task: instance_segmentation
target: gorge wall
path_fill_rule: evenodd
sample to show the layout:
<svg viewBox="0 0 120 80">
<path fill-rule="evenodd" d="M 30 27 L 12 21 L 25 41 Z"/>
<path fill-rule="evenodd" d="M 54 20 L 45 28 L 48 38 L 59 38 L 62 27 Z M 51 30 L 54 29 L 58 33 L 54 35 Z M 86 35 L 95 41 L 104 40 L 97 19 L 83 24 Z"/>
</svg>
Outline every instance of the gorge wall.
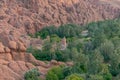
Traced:
<svg viewBox="0 0 120 80">
<path fill-rule="evenodd" d="M 53 25 L 58 26 L 62 24 L 73 23 L 81 25 L 94 21 L 104 20 L 108 19 L 112 19 L 116 18 L 120 16 L 120 9 L 119 5 L 118 5 L 120 1 L 119 0 L 115 0 L 113 1 L 118 1 L 117 3 L 115 2 L 114 3 L 109 0 L 0 0 L 0 80 L 23 80 L 23 76 L 25 72 L 32 68 L 38 67 L 43 74 L 47 71 L 49 67 L 44 62 L 36 60 L 31 54 L 27 54 L 26 52 L 26 48 L 30 43 L 30 38 L 26 35 L 29 34 L 34 33 L 39 30 L 45 26 Z"/>
<path fill-rule="evenodd" d="M 109 19 L 112 19 L 118 17 L 120 14 L 120 7 L 116 6 L 114 6 L 115 4 L 114 5 L 109 2 L 112 0 L 0 0 L 0 24 L 4 24 L 0 26 L 8 26 L 11 30 L 11 27 L 17 30 L 17 31 L 21 31 L 23 33 L 27 33 L 25 32 L 32 33 L 33 33 L 41 29 L 42 27 L 51 25 L 55 25 L 57 26 L 62 24 L 71 23 L 81 24 L 81 25 L 94 21 Z"/>
</svg>

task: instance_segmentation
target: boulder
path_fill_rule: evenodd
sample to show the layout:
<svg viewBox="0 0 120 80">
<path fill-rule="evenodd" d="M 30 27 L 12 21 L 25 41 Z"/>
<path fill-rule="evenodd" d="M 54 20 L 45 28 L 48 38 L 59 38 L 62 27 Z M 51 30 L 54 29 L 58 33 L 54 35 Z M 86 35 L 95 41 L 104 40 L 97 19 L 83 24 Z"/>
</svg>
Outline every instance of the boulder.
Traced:
<svg viewBox="0 0 120 80">
<path fill-rule="evenodd" d="M 1 41 L 0 44 L 0 53 L 4 53 L 5 52 L 4 47 Z"/>
<path fill-rule="evenodd" d="M 5 52 L 6 53 L 10 53 L 12 51 L 7 47 L 4 48 Z"/>
<path fill-rule="evenodd" d="M 67 65 L 63 62 L 58 62 L 59 65 Z"/>
<path fill-rule="evenodd" d="M 7 60 L 7 61 L 11 61 L 12 59 L 12 55 L 9 53 L 5 54 L 7 53 L 3 53 L 1 54 L 0 55 L 0 59 Z"/>
<path fill-rule="evenodd" d="M 18 50 L 22 51 L 26 51 L 26 48 L 24 44 L 20 42 L 18 42 Z"/>
<path fill-rule="evenodd" d="M 36 67 L 32 64 L 28 62 L 26 62 L 26 67 L 29 69 L 35 68 Z"/>
<path fill-rule="evenodd" d="M 20 75 L 19 75 L 16 73 L 11 69 L 7 66 L 5 65 L 0 64 L 0 80 L 23 80 Z"/>
<path fill-rule="evenodd" d="M 9 63 L 8 66 L 8 67 L 18 74 L 21 75 L 19 74 L 23 74 L 23 72 L 21 68 L 21 67 L 25 65 L 21 65 L 17 62 L 15 61 L 13 61 Z M 24 64 L 24 62 L 22 63 Z"/>
<path fill-rule="evenodd" d="M 8 65 L 9 62 L 5 60 L 1 59 L 0 60 L 0 64 L 4 65 Z"/>
<path fill-rule="evenodd" d="M 67 62 L 65 63 L 69 66 L 73 66 L 75 64 L 72 62 Z"/>
<path fill-rule="evenodd" d="M 51 60 L 50 64 L 53 65 L 58 65 L 58 62 L 55 60 Z"/>
<path fill-rule="evenodd" d="M 17 50 L 17 43 L 14 41 L 10 41 L 9 44 L 9 48 L 15 50 Z"/>
</svg>

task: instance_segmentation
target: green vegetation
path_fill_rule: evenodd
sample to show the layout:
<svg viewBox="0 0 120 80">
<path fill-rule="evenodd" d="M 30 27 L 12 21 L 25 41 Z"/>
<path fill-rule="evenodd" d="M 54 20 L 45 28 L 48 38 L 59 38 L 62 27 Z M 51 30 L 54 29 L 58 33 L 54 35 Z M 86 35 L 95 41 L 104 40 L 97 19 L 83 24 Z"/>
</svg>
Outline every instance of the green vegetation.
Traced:
<svg viewBox="0 0 120 80">
<path fill-rule="evenodd" d="M 51 26 L 43 28 L 43 29 L 35 34 L 35 37 L 39 36 L 44 39 L 49 35 L 50 36 L 54 35 L 55 34 L 61 38 L 65 37 L 69 38 L 67 37 L 71 38 L 70 37 L 82 36 L 80 35 L 82 34 L 78 33 L 82 31 L 82 27 L 79 26 L 74 24 L 65 24 L 67 25 L 63 25 L 59 26 L 59 28 L 54 27 L 56 26 Z"/>
<path fill-rule="evenodd" d="M 66 77 L 66 79 L 64 80 L 85 80 L 77 74 L 71 74 L 70 76 Z"/>
<path fill-rule="evenodd" d="M 74 62 L 74 66 L 70 67 L 62 67 L 62 71 L 59 67 L 58 71 L 50 70 L 47 75 L 47 80 L 64 80 L 62 79 L 69 80 L 119 80 L 120 72 L 120 19 L 116 19 L 114 20 L 110 20 L 95 22 L 89 24 L 84 26 L 80 26 L 72 24 L 61 25 L 61 26 L 57 28 L 53 26 L 43 28 L 43 29 L 35 34 L 34 37 L 36 37 L 40 36 L 44 41 L 43 47 L 42 50 L 40 50 L 28 49 L 28 51 L 32 53 L 35 57 L 36 59 L 46 61 L 46 60 L 49 61 L 53 59 L 60 61 L 66 62 L 67 61 L 72 61 Z M 60 44 L 60 42 L 63 37 L 66 37 L 67 43 L 67 48 L 66 48 L 63 50 L 60 49 L 61 42 Z M 63 75 L 60 74 L 63 73 Z M 64 77 L 59 77 L 62 76 Z M 59 76 L 58 74 L 59 72 Z"/>
<path fill-rule="evenodd" d="M 40 76 L 40 74 L 37 69 L 33 69 L 29 70 L 29 71 L 25 73 L 24 78 L 26 80 L 41 80 L 39 76 Z"/>
<path fill-rule="evenodd" d="M 54 67 L 50 70 L 48 72 L 46 76 L 46 80 L 62 80 L 64 76 L 62 70 L 62 68 L 58 66 L 59 67 Z"/>
</svg>

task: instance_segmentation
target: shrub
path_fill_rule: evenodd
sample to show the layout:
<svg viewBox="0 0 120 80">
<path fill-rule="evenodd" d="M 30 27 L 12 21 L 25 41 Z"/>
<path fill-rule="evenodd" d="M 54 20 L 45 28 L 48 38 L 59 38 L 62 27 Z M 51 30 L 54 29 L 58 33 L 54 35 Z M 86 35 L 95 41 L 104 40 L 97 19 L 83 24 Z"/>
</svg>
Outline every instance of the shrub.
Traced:
<svg viewBox="0 0 120 80">
<path fill-rule="evenodd" d="M 59 80 L 63 79 L 64 76 L 63 75 L 62 68 L 58 66 L 57 67 L 53 67 L 53 68 L 49 70 L 46 76 L 46 80 Z"/>
<path fill-rule="evenodd" d="M 66 78 L 65 80 L 84 80 L 82 77 L 77 74 L 73 74 L 67 77 Z"/>
<path fill-rule="evenodd" d="M 24 76 L 25 80 L 40 80 L 40 76 L 39 78 L 40 74 L 38 71 L 38 69 L 34 68 L 36 69 L 32 69 L 27 72 L 26 72 Z"/>
<path fill-rule="evenodd" d="M 105 74 L 104 75 L 104 79 L 107 80 L 112 80 L 112 75 L 109 73 Z"/>
<path fill-rule="evenodd" d="M 46 76 L 46 80 L 59 80 L 56 74 L 50 71 L 49 70 Z"/>
<path fill-rule="evenodd" d="M 64 66 L 63 71 L 64 78 L 72 73 L 71 69 L 72 71 L 72 67 L 65 67 Z"/>
<path fill-rule="evenodd" d="M 104 80 L 103 76 L 99 75 L 90 75 L 90 78 L 87 80 Z"/>
</svg>

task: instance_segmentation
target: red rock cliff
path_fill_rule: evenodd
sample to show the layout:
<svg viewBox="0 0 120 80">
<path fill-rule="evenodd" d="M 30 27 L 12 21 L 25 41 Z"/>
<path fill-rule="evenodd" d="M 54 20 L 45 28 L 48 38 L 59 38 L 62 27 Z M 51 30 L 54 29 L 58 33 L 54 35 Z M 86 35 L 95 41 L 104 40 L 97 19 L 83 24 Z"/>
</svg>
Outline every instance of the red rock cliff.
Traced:
<svg viewBox="0 0 120 80">
<path fill-rule="evenodd" d="M 26 71 L 32 68 L 37 67 L 38 67 L 43 74 L 44 75 L 48 69 L 49 65 L 47 65 L 44 63 L 35 59 L 31 54 L 26 54 L 26 44 L 28 44 L 31 42 L 26 34 L 31 33 L 33 33 L 39 30 L 45 26 L 51 25 L 55 25 L 57 26 L 63 24 L 70 23 L 83 24 L 88 23 L 94 21 L 109 19 L 112 19 L 118 17 L 120 14 L 120 10 L 119 1 L 116 3 L 115 1 L 114 4 L 109 0 L 0 0 L 0 80 L 23 80 L 23 76 L 25 72 Z M 118 0 L 113 0 L 116 1 Z M 54 62 L 53 60 L 52 63 Z M 34 62 L 34 66 L 33 64 Z"/>
</svg>

